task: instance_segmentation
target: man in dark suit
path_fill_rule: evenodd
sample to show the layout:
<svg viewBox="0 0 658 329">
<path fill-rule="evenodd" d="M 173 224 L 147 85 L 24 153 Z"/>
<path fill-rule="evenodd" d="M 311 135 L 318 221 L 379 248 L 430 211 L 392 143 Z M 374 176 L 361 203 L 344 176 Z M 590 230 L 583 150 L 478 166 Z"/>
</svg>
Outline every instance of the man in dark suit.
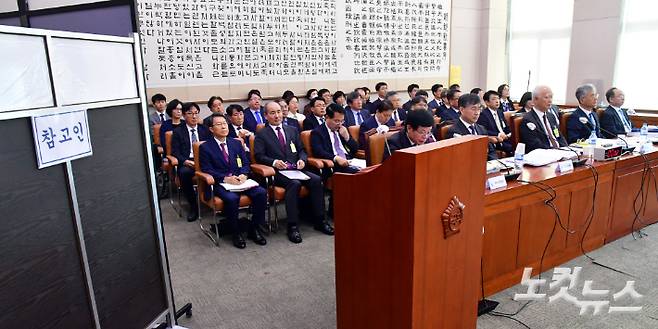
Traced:
<svg viewBox="0 0 658 329">
<path fill-rule="evenodd" d="M 240 196 L 245 194 L 251 201 L 251 208 L 252 216 L 249 226 L 248 237 L 258 245 L 266 245 L 266 240 L 261 233 L 259 226 L 265 224 L 265 214 L 267 203 L 267 194 L 264 188 L 257 186 L 241 192 L 230 192 L 220 184 L 239 185 L 247 181 L 250 170 L 249 156 L 245 152 L 241 142 L 233 138 L 228 138 L 228 123 L 225 117 L 219 113 L 212 113 L 209 127 L 213 137 L 199 147 L 199 158 L 201 170 L 212 176 L 215 182 L 213 190 L 215 195 L 219 197 L 224 203 L 223 212 L 228 221 L 233 233 L 232 241 L 234 246 L 241 249 L 245 248 L 246 244 L 239 227 L 238 220 Z"/>
<path fill-rule="evenodd" d="M 348 106 L 345 112 L 345 121 L 344 126 L 348 127 L 356 125 L 360 126 L 361 124 L 371 116 L 368 110 L 363 109 L 363 102 L 361 97 L 358 92 L 353 92 L 347 95 L 347 100 Z"/>
<path fill-rule="evenodd" d="M 511 136 L 511 130 L 506 121 L 503 112 L 500 108 L 498 92 L 491 90 L 484 93 L 483 97 L 486 107 L 481 113 L 478 119 L 477 123 L 485 128 L 487 135 L 491 136 L 495 149 L 503 151 L 509 156 L 512 152 L 512 145 L 509 139 Z"/>
<path fill-rule="evenodd" d="M 607 138 L 617 138 L 618 135 L 622 135 L 630 133 L 632 129 L 632 124 L 625 109 L 622 108 L 625 98 L 624 94 L 620 89 L 613 87 L 606 92 L 606 98 L 609 105 L 602 114 L 600 120 L 601 133 Z"/>
<path fill-rule="evenodd" d="M 198 124 L 200 111 L 199 106 L 192 102 L 183 104 L 183 111 L 186 124 L 180 126 L 173 131 L 172 140 L 172 149 L 171 153 L 178 161 L 178 175 L 180 179 L 182 191 L 189 204 L 190 208 L 187 218 L 188 221 L 195 221 L 198 216 L 196 197 L 193 189 L 194 165 L 194 159 L 192 145 L 194 142 L 206 140 L 211 136 L 207 128 Z"/>
<path fill-rule="evenodd" d="M 406 118 L 406 111 L 402 107 L 402 103 L 400 97 L 396 91 L 390 91 L 392 92 L 387 92 L 386 96 L 386 100 L 392 104 L 393 108 L 392 118 L 396 125 L 402 124 L 402 123 Z"/>
<path fill-rule="evenodd" d="M 293 128 L 281 124 L 283 118 L 280 105 L 274 102 L 266 104 L 266 114 L 267 126 L 256 134 L 255 140 L 254 151 L 257 162 L 274 167 L 276 171 L 274 178 L 274 185 L 286 188 L 285 201 L 288 225 L 287 232 L 288 239 L 294 243 L 302 243 L 302 238 L 298 228 L 299 214 L 298 202 L 300 189 L 303 184 L 309 191 L 309 201 L 315 229 L 329 235 L 333 235 L 334 231 L 332 226 L 324 220 L 324 197 L 322 183 L 320 177 L 308 171 L 304 171 L 307 157 L 297 131 Z M 296 168 L 308 176 L 309 180 L 300 180 L 290 179 L 279 171 L 291 168 Z"/>
<path fill-rule="evenodd" d="M 244 128 L 245 128 L 255 134 L 258 123 L 259 124 L 264 124 L 265 122 L 263 110 L 261 104 L 262 99 L 259 91 L 254 89 L 254 90 L 249 91 L 247 100 L 248 106 L 244 113 Z"/>
<path fill-rule="evenodd" d="M 408 85 L 407 90 L 409 97 L 409 101 L 408 101 L 402 105 L 404 106 L 402 107 L 405 112 L 409 112 L 411 109 L 411 101 L 415 96 L 416 98 L 416 94 L 420 88 L 418 84 L 413 83 L 413 84 Z"/>
<path fill-rule="evenodd" d="M 454 121 L 447 133 L 446 138 L 460 137 L 467 135 L 477 135 L 488 136 L 487 131 L 485 127 L 477 123 L 479 117 L 482 110 L 480 104 L 480 97 L 476 94 L 467 93 L 459 97 L 458 103 L 460 114 L 459 119 Z M 497 157 L 493 144 L 489 141 L 487 151 L 487 160 L 492 160 L 497 159 Z"/>
<path fill-rule="evenodd" d="M 352 159 L 358 150 L 358 145 L 356 141 L 351 138 L 347 129 L 343 125 L 345 114 L 345 110 L 337 104 L 331 104 L 327 107 L 325 116 L 326 120 L 324 124 L 314 129 L 311 133 L 311 148 L 315 157 L 334 161 L 334 171 L 340 172 L 355 173 L 359 169 L 349 166 L 348 160 Z"/>
<path fill-rule="evenodd" d="M 533 101 L 535 105 L 532 110 L 524 114 L 523 118 L 520 125 L 520 142 L 525 144 L 525 152 L 528 153 L 537 148 L 548 149 L 553 148 L 562 147 L 567 145 L 566 140 L 560 134 L 555 117 L 548 112 L 552 102 L 552 98 L 553 94 L 551 89 L 546 86 L 537 86 L 533 92 Z"/>
<path fill-rule="evenodd" d="M 323 99 L 319 96 L 312 99 L 309 104 L 311 110 L 311 114 L 306 117 L 303 122 L 303 130 L 312 130 L 324 123 L 325 117 L 324 119 L 326 105 Z"/>
<path fill-rule="evenodd" d="M 450 89 L 447 93 L 448 107 L 445 109 L 441 109 L 437 114 L 441 119 L 441 121 L 449 121 L 453 122 L 459 119 L 460 113 L 458 109 L 458 100 L 462 94 L 460 90 L 456 89 Z"/>
<path fill-rule="evenodd" d="M 386 94 L 388 91 L 388 86 L 386 82 L 378 82 L 375 87 L 378 97 L 375 101 L 366 106 L 366 108 L 369 112 L 371 115 L 375 113 L 377 108 L 379 105 L 379 103 L 383 102 L 386 98 Z"/>
<path fill-rule="evenodd" d="M 425 144 L 428 139 L 428 137 L 431 133 L 434 122 L 432 115 L 429 111 L 421 110 L 416 110 L 408 113 L 404 128 L 396 133 L 388 137 L 384 149 L 383 160 L 385 160 L 391 156 L 395 151 L 413 146 Z"/>
<path fill-rule="evenodd" d="M 584 140 L 588 139 L 592 131 L 595 131 L 597 137 L 602 138 L 600 130 L 600 123 L 596 111 L 596 107 L 598 99 L 598 94 L 595 86 L 591 84 L 584 84 L 586 85 L 579 86 L 576 91 L 576 97 L 579 103 L 579 107 L 573 112 L 567 122 L 567 139 L 568 143 L 573 143 L 580 139 Z"/>
<path fill-rule="evenodd" d="M 361 148 L 365 148 L 365 140 L 366 142 L 365 134 L 372 129 L 377 129 L 379 126 L 384 125 L 391 127 L 395 126 L 395 123 L 392 118 L 393 109 L 393 105 L 387 101 L 383 101 L 385 102 L 380 102 L 376 110 L 375 114 L 363 122 L 360 127 L 359 132 L 359 144 Z"/>
<path fill-rule="evenodd" d="M 432 85 L 431 89 L 434 99 L 428 103 L 428 108 L 434 112 L 436 112 L 443 103 L 441 96 L 443 89 L 443 85 L 441 84 L 435 84 L 433 85 Z"/>
</svg>

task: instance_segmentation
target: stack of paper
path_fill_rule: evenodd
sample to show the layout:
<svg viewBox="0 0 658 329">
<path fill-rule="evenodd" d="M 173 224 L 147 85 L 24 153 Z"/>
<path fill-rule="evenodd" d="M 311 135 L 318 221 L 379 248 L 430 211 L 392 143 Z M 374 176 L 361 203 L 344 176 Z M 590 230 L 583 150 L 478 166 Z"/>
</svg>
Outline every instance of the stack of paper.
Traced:
<svg viewBox="0 0 658 329">
<path fill-rule="evenodd" d="M 219 184 L 228 191 L 233 192 L 240 192 L 245 191 L 251 188 L 258 186 L 259 184 L 255 181 L 251 179 L 247 179 L 245 182 L 237 185 L 224 183 Z"/>
<path fill-rule="evenodd" d="M 357 159 L 356 158 L 348 160 L 349 165 L 360 169 L 366 168 L 366 160 L 364 159 Z"/>
<path fill-rule="evenodd" d="M 290 179 L 299 180 L 307 180 L 311 178 L 299 170 L 281 170 L 280 173 L 286 177 Z"/>
<path fill-rule="evenodd" d="M 524 155 L 524 163 L 528 165 L 535 166 L 542 166 L 565 159 L 569 159 L 577 156 L 573 151 L 568 150 L 552 149 L 535 149 L 529 153 Z"/>
</svg>

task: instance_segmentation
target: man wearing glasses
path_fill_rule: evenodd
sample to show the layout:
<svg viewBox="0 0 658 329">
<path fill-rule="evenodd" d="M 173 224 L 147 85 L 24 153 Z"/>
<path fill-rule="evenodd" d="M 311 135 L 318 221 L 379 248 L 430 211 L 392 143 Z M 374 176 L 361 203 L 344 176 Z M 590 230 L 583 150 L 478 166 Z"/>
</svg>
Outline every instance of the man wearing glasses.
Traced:
<svg viewBox="0 0 658 329">
<path fill-rule="evenodd" d="M 429 111 L 410 111 L 407 116 L 404 129 L 403 129 L 392 135 L 387 139 L 387 143 L 384 148 L 383 160 L 385 160 L 393 154 L 397 150 L 419 145 L 425 144 L 428 139 L 428 137 L 431 133 L 434 122 L 432 115 Z"/>
<path fill-rule="evenodd" d="M 468 93 L 459 97 L 458 104 L 460 116 L 448 130 L 446 138 L 460 137 L 466 135 L 478 135 L 487 136 L 487 131 L 484 126 L 477 124 L 478 119 L 481 113 L 480 98 L 477 94 L 472 94 Z M 491 140 L 494 137 L 490 137 L 490 142 L 488 143 L 487 160 L 497 159 L 497 156 Z"/>
<path fill-rule="evenodd" d="M 183 104 L 182 110 L 186 123 L 173 130 L 172 141 L 172 154 L 178 161 L 178 175 L 181 183 L 181 187 L 190 207 L 187 218 L 188 221 L 194 221 L 198 218 L 197 204 L 193 186 L 193 178 L 195 174 L 194 165 L 194 158 L 192 146 L 194 142 L 204 141 L 210 138 L 210 134 L 208 128 L 198 124 L 200 108 L 196 103 L 191 102 Z"/>
<path fill-rule="evenodd" d="M 598 94 L 595 86 L 590 83 L 577 87 L 575 95 L 579 103 L 579 106 L 571 115 L 567 122 L 567 143 L 573 143 L 582 139 L 588 139 L 592 131 L 595 131 L 597 137 L 602 138 L 598 116 L 596 112 L 596 108 L 598 100 Z"/>
</svg>

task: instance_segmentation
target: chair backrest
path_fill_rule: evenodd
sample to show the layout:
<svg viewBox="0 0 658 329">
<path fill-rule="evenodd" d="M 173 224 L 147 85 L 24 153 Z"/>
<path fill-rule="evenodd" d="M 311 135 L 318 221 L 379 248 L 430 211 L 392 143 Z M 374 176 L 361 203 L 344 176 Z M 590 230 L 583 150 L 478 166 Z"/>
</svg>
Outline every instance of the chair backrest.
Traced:
<svg viewBox="0 0 658 329">
<path fill-rule="evenodd" d="M 204 143 L 206 141 L 199 141 L 194 143 L 193 144 L 193 154 L 195 171 L 197 171 L 201 172 L 199 157 L 199 149 L 200 145 Z"/>
<path fill-rule="evenodd" d="M 523 115 L 517 115 L 512 117 L 512 126 L 511 124 L 512 130 L 512 134 L 511 141 L 513 145 L 514 149 L 516 146 L 520 141 L 520 125 L 523 118 Z"/>
<path fill-rule="evenodd" d="M 564 136 L 565 140 L 568 138 L 567 133 L 567 124 L 568 120 L 573 113 L 573 111 L 566 112 L 565 110 L 562 115 L 560 119 L 560 133 Z"/>
<path fill-rule="evenodd" d="M 358 142 L 359 140 L 359 134 L 360 126 L 356 125 L 348 127 L 348 131 L 352 138 L 353 139 Z M 365 147 L 365 145 L 359 145 L 359 149 L 364 149 Z"/>
<path fill-rule="evenodd" d="M 166 153 L 167 157 L 171 155 L 171 149 L 172 141 L 173 131 L 167 131 L 165 134 Z"/>
<path fill-rule="evenodd" d="M 256 132 L 260 131 L 264 126 L 265 128 L 265 124 L 263 123 L 259 124 L 257 124 L 256 131 Z"/>
<path fill-rule="evenodd" d="M 596 112 L 599 119 L 600 119 L 603 114 L 605 110 L 605 108 L 597 108 Z"/>
<path fill-rule="evenodd" d="M 300 129 L 304 126 L 303 125 L 304 120 L 299 119 L 296 121 L 298 121 Z"/>
<path fill-rule="evenodd" d="M 249 147 L 250 153 L 249 151 L 250 157 L 250 162 L 253 164 L 257 164 L 256 160 L 255 159 L 254 145 L 255 141 L 255 136 L 251 136 L 253 137 L 249 138 Z"/>
<path fill-rule="evenodd" d="M 508 127 L 510 127 L 510 132 L 513 126 L 513 118 L 516 113 L 517 115 L 517 112 L 513 111 L 506 111 L 508 112 L 504 112 L 504 118 Z"/>
<path fill-rule="evenodd" d="M 446 124 L 442 126 L 441 125 L 439 132 L 440 141 L 441 140 L 445 140 L 447 136 L 448 131 L 452 125 L 453 124 Z"/>
<path fill-rule="evenodd" d="M 382 163 L 383 159 L 383 154 L 386 146 L 385 139 L 398 132 L 399 129 L 394 131 L 390 130 L 385 134 L 375 134 L 368 137 L 368 152 L 366 158 L 367 166 L 376 165 Z"/>
<path fill-rule="evenodd" d="M 158 146 L 163 146 L 161 145 L 160 144 L 160 130 L 161 124 L 155 124 L 152 126 L 153 132 L 153 143 Z"/>
<path fill-rule="evenodd" d="M 300 138 L 303 145 L 305 151 L 308 157 L 313 157 L 313 155 L 311 145 L 311 130 L 305 130 L 307 131 L 302 131 L 300 134 Z"/>
</svg>

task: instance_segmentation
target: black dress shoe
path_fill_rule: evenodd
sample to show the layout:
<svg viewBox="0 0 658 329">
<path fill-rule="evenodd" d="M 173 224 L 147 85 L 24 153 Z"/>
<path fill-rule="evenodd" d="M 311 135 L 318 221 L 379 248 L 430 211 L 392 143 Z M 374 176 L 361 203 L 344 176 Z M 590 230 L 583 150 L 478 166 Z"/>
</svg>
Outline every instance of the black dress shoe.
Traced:
<svg viewBox="0 0 658 329">
<path fill-rule="evenodd" d="M 195 210 L 195 212 L 189 212 L 187 216 L 187 221 L 189 222 L 193 222 L 197 220 L 198 218 L 198 214 Z"/>
<path fill-rule="evenodd" d="M 328 222 L 324 221 L 323 222 L 314 226 L 314 229 L 328 235 L 334 235 L 334 230 L 333 228 Z"/>
<path fill-rule="evenodd" d="M 232 240 L 233 244 L 236 248 L 243 249 L 246 247 L 246 243 L 244 239 L 241 234 L 237 233 L 239 234 L 234 234 Z"/>
<path fill-rule="evenodd" d="M 258 228 L 255 228 L 249 231 L 248 238 L 250 239 L 255 243 L 262 246 L 262 245 L 266 245 L 267 241 L 266 240 L 263 236 Z"/>
<path fill-rule="evenodd" d="M 292 226 L 288 228 L 287 233 L 288 239 L 292 242 L 297 244 L 302 242 L 302 238 L 297 226 Z"/>
</svg>

